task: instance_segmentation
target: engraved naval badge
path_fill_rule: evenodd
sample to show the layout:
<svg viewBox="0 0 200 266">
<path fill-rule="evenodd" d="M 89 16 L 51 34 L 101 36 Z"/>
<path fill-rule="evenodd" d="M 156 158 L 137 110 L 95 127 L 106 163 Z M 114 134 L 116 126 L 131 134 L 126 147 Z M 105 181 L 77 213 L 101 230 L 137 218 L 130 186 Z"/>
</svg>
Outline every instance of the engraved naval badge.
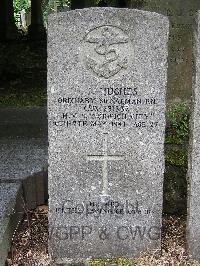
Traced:
<svg viewBox="0 0 200 266">
<path fill-rule="evenodd" d="M 90 55 L 86 52 L 85 61 L 87 68 L 91 70 L 96 76 L 108 79 L 114 76 L 120 72 L 124 69 L 127 69 L 128 65 L 128 58 L 125 54 L 127 48 L 126 45 L 129 41 L 129 37 L 119 28 L 114 26 L 103 26 L 92 29 L 88 32 L 83 40 L 88 44 L 92 44 L 93 51 L 90 51 Z"/>
</svg>

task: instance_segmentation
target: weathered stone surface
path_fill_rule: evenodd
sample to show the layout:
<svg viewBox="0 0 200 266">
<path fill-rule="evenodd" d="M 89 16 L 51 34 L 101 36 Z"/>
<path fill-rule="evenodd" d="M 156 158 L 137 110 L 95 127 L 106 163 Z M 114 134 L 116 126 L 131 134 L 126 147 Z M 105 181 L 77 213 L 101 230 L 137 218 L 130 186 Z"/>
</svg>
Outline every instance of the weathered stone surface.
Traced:
<svg viewBox="0 0 200 266">
<path fill-rule="evenodd" d="M 191 98 L 192 78 L 192 64 L 193 58 L 192 54 L 193 40 L 193 27 L 194 19 L 196 11 L 200 9 L 200 1 L 194 0 L 151 0 L 133 0 L 128 2 L 128 6 L 131 8 L 142 8 L 143 10 L 160 13 L 164 15 L 168 16 L 170 23 L 169 38 L 168 51 L 168 70 L 168 82 L 167 99 L 167 103 L 175 103 L 183 101 L 188 101 L 189 103 Z"/>
<path fill-rule="evenodd" d="M 82 260 L 92 257 L 110 257 L 127 256 L 131 257 L 149 249 L 160 248 L 160 233 L 162 209 L 164 160 L 163 151 L 165 120 L 165 94 L 167 74 L 167 56 L 168 18 L 154 13 L 135 10 L 108 8 L 91 8 L 50 15 L 49 19 L 48 40 L 48 95 L 49 129 L 49 197 L 50 253 L 57 263 Z"/>
<path fill-rule="evenodd" d="M 46 108 L 38 108 L 4 108 L 0 110 L 0 156 L 1 160 L 0 167 L 0 180 L 6 182 L 13 182 L 18 181 L 23 182 L 23 187 L 24 199 L 27 205 L 27 208 L 32 209 L 38 205 L 43 204 L 47 198 L 46 190 L 47 190 L 47 166 L 47 152 L 48 148 L 47 137 L 47 115 Z"/>
<path fill-rule="evenodd" d="M 34 209 L 38 206 L 44 204 L 48 197 L 46 194 L 47 184 L 44 183 L 47 181 L 47 171 L 43 171 L 30 176 L 29 176 L 25 179 L 23 179 L 24 198 L 28 209 Z"/>
<path fill-rule="evenodd" d="M 0 265 L 5 265 L 5 263 L 8 253 L 10 249 L 10 246 L 13 234 L 18 224 L 22 218 L 24 213 L 23 193 L 22 192 L 21 186 L 20 184 L 10 183 L 12 184 L 1 183 L 0 186 Z"/>
<path fill-rule="evenodd" d="M 26 204 L 29 209 L 34 209 L 37 205 L 44 204 L 46 196 L 45 187 L 45 179 L 48 177 L 45 177 L 47 169 L 47 142 L 43 139 L 32 139 L 20 138 L 16 139 L 10 138 L 0 138 L 0 157 L 1 161 L 0 166 L 0 180 L 6 182 L 23 181 L 24 196 Z M 16 122 L 16 128 L 21 124 Z"/>
<path fill-rule="evenodd" d="M 43 168 L 47 168 L 47 144 L 45 140 L 41 139 L 32 139 L 34 138 L 28 139 L 12 139 L 0 138 L 0 157 L 1 161 L 0 168 L 0 180 L 21 180 L 36 173 L 41 172 Z"/>
<path fill-rule="evenodd" d="M 42 107 L 27 107 L 15 108 L 11 107 L 13 108 L 0 108 L 0 138 L 6 138 L 4 139 L 12 138 L 17 139 L 21 138 L 29 139 L 33 138 L 36 139 L 40 138 L 44 140 L 47 144 L 47 137 L 48 133 L 47 124 L 47 112 L 46 108 Z"/>
<path fill-rule="evenodd" d="M 188 198 L 188 211 L 187 234 L 187 238 L 188 252 L 190 257 L 197 260 L 200 260 L 200 192 L 199 194 L 200 188 L 200 88 L 200 27 L 200 12 L 198 12 L 196 28 L 195 35 L 195 46 L 194 53 L 195 65 L 195 69 L 193 87 L 193 109 L 191 121 L 191 126 L 190 151 L 189 155 L 188 176 L 189 181 Z"/>
</svg>

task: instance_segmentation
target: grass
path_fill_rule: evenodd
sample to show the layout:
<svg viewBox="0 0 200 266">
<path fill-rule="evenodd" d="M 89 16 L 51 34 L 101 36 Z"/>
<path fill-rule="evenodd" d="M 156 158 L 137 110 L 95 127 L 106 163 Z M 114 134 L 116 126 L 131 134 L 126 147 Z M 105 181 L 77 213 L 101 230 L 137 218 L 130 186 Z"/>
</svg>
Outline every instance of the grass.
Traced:
<svg viewBox="0 0 200 266">
<path fill-rule="evenodd" d="M 46 106 L 47 98 L 47 97 L 46 93 L 42 90 L 38 89 L 39 90 L 35 90 L 34 93 L 32 91 L 28 92 L 22 92 L 24 93 L 18 92 L 18 93 L 14 91 L 10 93 L 7 93 L 3 95 L 0 94 L 0 106 L 1 108 L 8 107 L 23 107 L 42 106 Z"/>
</svg>

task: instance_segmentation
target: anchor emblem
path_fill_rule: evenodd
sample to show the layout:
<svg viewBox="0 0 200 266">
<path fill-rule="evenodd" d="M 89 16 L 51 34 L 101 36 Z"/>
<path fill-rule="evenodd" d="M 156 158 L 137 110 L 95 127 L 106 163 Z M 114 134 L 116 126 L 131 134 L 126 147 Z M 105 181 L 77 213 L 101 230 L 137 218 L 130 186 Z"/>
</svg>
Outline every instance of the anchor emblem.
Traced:
<svg viewBox="0 0 200 266">
<path fill-rule="evenodd" d="M 86 63 L 87 67 L 93 71 L 98 77 L 102 77 L 107 79 L 119 73 L 123 69 L 127 69 L 128 65 L 128 58 L 120 56 L 118 45 L 128 43 L 129 39 L 122 30 L 116 27 L 112 26 L 103 26 L 96 28 L 91 31 L 86 35 L 85 40 L 87 42 L 96 44 L 94 50 L 99 60 L 98 61 L 90 56 L 86 56 Z"/>
</svg>

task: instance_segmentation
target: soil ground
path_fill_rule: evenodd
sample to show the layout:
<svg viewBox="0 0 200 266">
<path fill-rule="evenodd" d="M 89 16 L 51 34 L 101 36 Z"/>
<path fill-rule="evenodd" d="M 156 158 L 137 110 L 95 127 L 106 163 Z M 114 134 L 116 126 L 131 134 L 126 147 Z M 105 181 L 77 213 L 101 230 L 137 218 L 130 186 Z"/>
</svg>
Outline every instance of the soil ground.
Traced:
<svg viewBox="0 0 200 266">
<path fill-rule="evenodd" d="M 38 207 L 35 211 L 27 211 L 22 222 L 19 226 L 14 235 L 13 238 L 11 251 L 7 260 L 7 266 L 49 266 L 53 264 L 48 254 L 48 205 Z M 162 244 L 162 248 L 161 252 L 156 251 L 150 254 L 142 254 L 138 259 L 125 259 L 121 258 L 108 260 L 91 260 L 89 264 L 92 266 L 105 266 L 109 265 L 128 266 L 194 266 L 200 266 L 200 263 L 189 261 L 186 251 L 186 242 L 185 233 L 186 221 L 184 216 L 180 217 L 172 216 L 165 216 L 163 219 Z"/>
</svg>

